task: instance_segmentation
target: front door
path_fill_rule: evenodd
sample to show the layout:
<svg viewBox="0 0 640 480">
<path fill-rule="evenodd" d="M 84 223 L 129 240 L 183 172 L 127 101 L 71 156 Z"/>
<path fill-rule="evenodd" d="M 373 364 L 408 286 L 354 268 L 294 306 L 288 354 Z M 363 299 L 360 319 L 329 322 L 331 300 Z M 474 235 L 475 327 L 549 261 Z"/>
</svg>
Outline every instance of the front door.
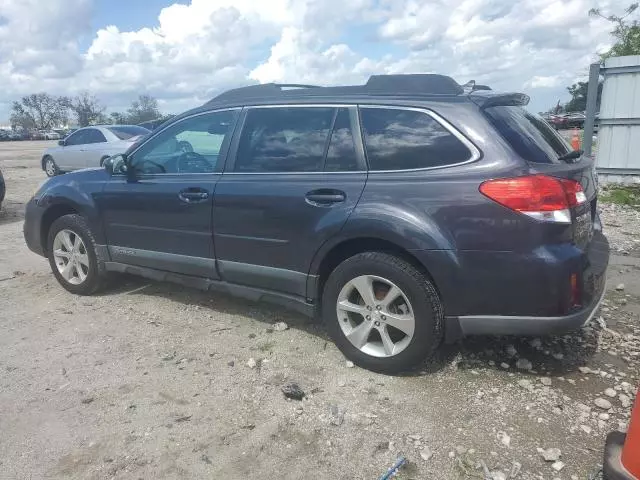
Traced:
<svg viewBox="0 0 640 480">
<path fill-rule="evenodd" d="M 218 279 L 212 233 L 212 210 L 214 190 L 219 178 L 238 110 L 225 110 L 188 117 L 159 132 L 128 157 L 129 172 L 125 175 L 112 175 L 99 200 L 111 261 L 177 273 Z"/>
<path fill-rule="evenodd" d="M 361 137 L 353 135 L 357 122 L 355 107 L 313 106 L 266 107 L 247 108 L 243 114 L 241 133 L 234 139 L 232 151 L 233 160 L 216 187 L 214 211 L 214 236 L 219 269 L 224 280 L 236 283 L 302 296 L 306 295 L 307 276 L 312 258 L 323 243 L 340 231 L 361 196 L 367 176 L 361 148 L 355 148 Z"/>
<path fill-rule="evenodd" d="M 73 133 L 65 139 L 64 146 L 59 148 L 60 153 L 56 155 L 54 159 L 60 170 L 65 171 L 70 171 L 85 168 L 86 166 L 86 162 L 84 158 L 84 148 L 89 139 L 89 133 L 88 129 L 80 129 Z"/>
</svg>

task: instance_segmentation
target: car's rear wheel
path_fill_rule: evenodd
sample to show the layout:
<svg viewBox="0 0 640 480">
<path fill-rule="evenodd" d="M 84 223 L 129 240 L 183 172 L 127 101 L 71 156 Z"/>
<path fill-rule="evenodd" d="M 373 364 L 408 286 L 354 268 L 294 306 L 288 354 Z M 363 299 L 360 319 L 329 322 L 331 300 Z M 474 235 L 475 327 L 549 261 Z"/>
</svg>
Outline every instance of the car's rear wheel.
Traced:
<svg viewBox="0 0 640 480">
<path fill-rule="evenodd" d="M 381 252 L 366 252 L 354 256 L 341 263 L 330 275 L 325 285 L 322 302 L 323 319 L 335 343 L 345 356 L 359 366 L 378 372 L 393 373 L 408 369 L 431 355 L 441 342 L 443 310 L 437 291 L 427 276 L 403 258 Z"/>
<path fill-rule="evenodd" d="M 58 167 L 54 160 L 51 156 L 46 156 L 44 160 L 44 170 L 48 177 L 52 177 L 58 175 L 60 172 Z"/>
<path fill-rule="evenodd" d="M 69 214 L 61 217 L 54 221 L 48 235 L 48 256 L 51 268 L 57 280 L 67 290 L 78 295 L 89 295 L 95 292 L 102 286 L 105 275 L 104 266 L 97 256 L 94 238 L 84 218 L 75 214 Z"/>
</svg>

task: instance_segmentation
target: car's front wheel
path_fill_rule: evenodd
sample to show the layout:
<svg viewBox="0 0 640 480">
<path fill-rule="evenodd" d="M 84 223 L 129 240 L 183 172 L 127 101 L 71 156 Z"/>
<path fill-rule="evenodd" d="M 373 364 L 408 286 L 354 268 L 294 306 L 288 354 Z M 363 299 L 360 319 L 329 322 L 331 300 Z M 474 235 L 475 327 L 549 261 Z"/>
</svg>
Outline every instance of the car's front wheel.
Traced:
<svg viewBox="0 0 640 480">
<path fill-rule="evenodd" d="M 101 287 L 105 275 L 103 263 L 97 257 L 94 237 L 85 220 L 81 215 L 71 214 L 60 217 L 54 221 L 48 235 L 48 257 L 52 271 L 60 284 L 67 290 L 75 294 L 84 295 L 90 295 Z"/>
<path fill-rule="evenodd" d="M 58 175 L 60 172 L 57 165 L 54 160 L 51 156 L 46 156 L 44 160 L 44 170 L 48 177 L 52 177 Z"/>
<path fill-rule="evenodd" d="M 322 303 L 323 318 L 329 333 L 342 353 L 356 364 L 373 371 L 385 373 L 395 373 L 410 368 L 431 355 L 440 344 L 442 336 L 443 308 L 438 293 L 428 277 L 406 260 L 397 256 L 379 252 L 366 252 L 354 256 L 341 263 L 330 275 L 325 285 Z"/>
</svg>

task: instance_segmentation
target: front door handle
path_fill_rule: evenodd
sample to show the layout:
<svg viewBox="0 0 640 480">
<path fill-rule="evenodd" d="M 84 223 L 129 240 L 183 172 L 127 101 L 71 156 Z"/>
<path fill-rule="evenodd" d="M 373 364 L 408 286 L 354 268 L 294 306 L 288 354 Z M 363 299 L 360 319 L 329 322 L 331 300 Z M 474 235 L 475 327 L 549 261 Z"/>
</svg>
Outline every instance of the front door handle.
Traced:
<svg viewBox="0 0 640 480">
<path fill-rule="evenodd" d="M 188 188 L 179 192 L 178 197 L 182 202 L 191 204 L 206 201 L 209 197 L 209 192 L 203 189 L 199 188 Z"/>
<path fill-rule="evenodd" d="M 316 206 L 329 206 L 336 203 L 340 203 L 346 201 L 346 194 L 342 191 L 331 189 L 319 189 L 308 192 L 305 196 L 306 201 L 310 204 Z"/>
</svg>

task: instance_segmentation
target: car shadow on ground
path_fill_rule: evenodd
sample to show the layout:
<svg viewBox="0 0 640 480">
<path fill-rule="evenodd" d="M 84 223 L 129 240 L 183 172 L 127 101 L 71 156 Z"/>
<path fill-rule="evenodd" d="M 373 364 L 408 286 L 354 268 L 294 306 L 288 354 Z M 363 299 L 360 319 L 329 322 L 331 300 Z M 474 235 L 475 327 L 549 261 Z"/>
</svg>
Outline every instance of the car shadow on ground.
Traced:
<svg viewBox="0 0 640 480">
<path fill-rule="evenodd" d="M 18 202 L 12 202 L 11 200 L 5 199 L 2 204 L 0 208 L 0 225 L 8 224 L 16 222 L 23 221 L 25 214 L 25 204 Z"/>
<path fill-rule="evenodd" d="M 561 335 L 539 337 L 491 336 L 468 337 L 452 344 L 443 344 L 429 360 L 399 375 L 407 377 L 430 375 L 448 369 L 470 370 L 489 369 L 535 375 L 563 376 L 576 371 L 588 361 L 597 351 L 601 330 L 593 325 Z M 187 306 L 198 306 L 204 314 L 219 315 L 235 315 L 251 318 L 265 324 L 266 329 L 278 322 L 286 322 L 288 326 L 316 336 L 325 342 L 332 342 L 322 324 L 290 310 L 264 302 L 253 302 L 217 292 L 207 292 L 169 283 L 157 282 L 122 274 L 115 285 L 103 292 L 102 296 L 137 294 L 171 299 Z"/>
</svg>

